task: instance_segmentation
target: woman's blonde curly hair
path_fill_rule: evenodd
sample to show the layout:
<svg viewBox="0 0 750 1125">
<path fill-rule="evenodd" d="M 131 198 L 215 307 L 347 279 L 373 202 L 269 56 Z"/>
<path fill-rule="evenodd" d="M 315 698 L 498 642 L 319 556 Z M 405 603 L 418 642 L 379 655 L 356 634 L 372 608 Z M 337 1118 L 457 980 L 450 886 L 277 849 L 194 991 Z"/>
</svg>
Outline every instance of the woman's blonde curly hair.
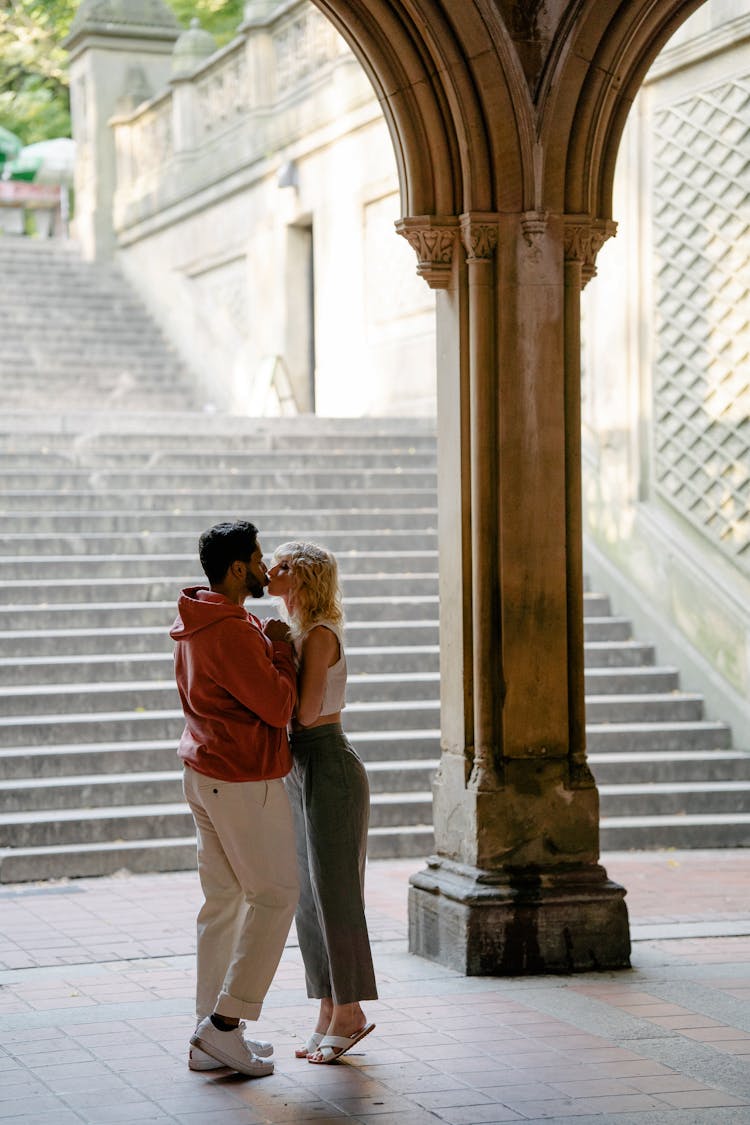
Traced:
<svg viewBox="0 0 750 1125">
<path fill-rule="evenodd" d="M 295 582 L 289 615 L 292 633 L 297 638 L 304 636 L 316 623 L 325 621 L 340 625 L 344 619 L 338 572 L 338 566 L 334 555 L 326 548 L 310 542 L 290 541 L 277 547 L 273 555 L 273 565 L 283 561 L 288 563 Z"/>
</svg>

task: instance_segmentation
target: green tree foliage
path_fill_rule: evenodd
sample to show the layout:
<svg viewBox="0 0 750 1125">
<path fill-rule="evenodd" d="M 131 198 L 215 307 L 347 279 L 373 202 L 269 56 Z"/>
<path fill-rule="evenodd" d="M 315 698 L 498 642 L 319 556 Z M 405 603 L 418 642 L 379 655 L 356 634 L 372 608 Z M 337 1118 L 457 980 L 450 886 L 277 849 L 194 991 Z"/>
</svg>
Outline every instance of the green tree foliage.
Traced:
<svg viewBox="0 0 750 1125">
<path fill-rule="evenodd" d="M 78 0 L 0 0 L 0 124 L 19 136 L 25 144 L 54 137 L 70 135 L 70 114 L 66 51 L 61 46 L 78 4 Z M 183 26 L 187 27 L 193 17 L 197 17 L 203 27 L 216 37 L 219 46 L 231 39 L 242 19 L 244 0 L 167 0 Z"/>
<path fill-rule="evenodd" d="M 204 29 L 212 33 L 217 40 L 217 45 L 222 46 L 232 38 L 243 17 L 244 0 L 167 0 L 182 25 L 188 27 L 192 18 L 197 17 Z"/>
<path fill-rule="evenodd" d="M 0 0 L 0 123 L 15 133 L 27 144 L 52 137 L 70 135 L 70 122 L 66 55 L 60 44 L 66 33 L 77 5 L 76 0 Z"/>
</svg>

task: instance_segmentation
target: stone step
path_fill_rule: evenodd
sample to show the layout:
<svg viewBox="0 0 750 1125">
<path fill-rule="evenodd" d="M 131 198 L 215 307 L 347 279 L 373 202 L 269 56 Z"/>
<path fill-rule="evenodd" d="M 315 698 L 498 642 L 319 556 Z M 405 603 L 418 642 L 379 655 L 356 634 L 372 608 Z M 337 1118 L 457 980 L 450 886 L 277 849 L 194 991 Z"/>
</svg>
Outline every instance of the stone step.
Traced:
<svg viewBox="0 0 750 1125">
<path fill-rule="evenodd" d="M 584 642 L 601 641 L 626 641 L 631 640 L 632 625 L 629 619 L 617 616 L 598 619 L 584 619 Z"/>
<path fill-rule="evenodd" d="M 169 804 L 183 802 L 182 772 L 173 747 L 171 767 L 163 770 L 104 774 L 99 772 L 54 778 L 3 779 L 3 813 L 13 813 L 84 809 L 105 809 L 110 807 Z M 422 761 L 378 761 L 366 764 L 371 792 L 381 794 L 398 792 L 422 794 L 429 791 L 437 764 L 435 758 Z"/>
<path fill-rule="evenodd" d="M 0 849 L 0 883 L 7 884 L 40 880 L 111 875 L 124 869 L 135 874 L 140 873 L 190 870 L 195 867 L 196 844 L 193 835 L 166 840 L 119 841 L 85 845 Z M 430 825 L 414 825 L 403 828 L 383 827 L 370 829 L 368 836 L 368 856 L 373 859 L 426 857 L 434 851 L 434 835 Z"/>
<path fill-rule="evenodd" d="M 69 534 L 71 527 L 87 526 L 89 530 L 97 533 L 178 531 L 185 529 L 196 535 L 196 528 L 204 529 L 224 520 L 235 520 L 239 511 L 258 526 L 262 540 L 273 526 L 297 526 L 307 537 L 323 538 L 328 530 L 395 530 L 412 528 L 418 531 L 436 530 L 437 512 L 435 507 L 345 508 L 319 508 L 313 513 L 307 508 L 276 509 L 261 505 L 253 505 L 252 512 L 244 502 L 234 510 L 224 507 L 227 498 L 224 494 L 220 508 L 201 510 L 185 505 L 185 498 L 172 498 L 175 504 L 167 510 L 126 511 L 115 508 L 107 511 L 39 510 L 18 511 L 11 514 L 0 506 L 0 534 L 4 535 L 6 531 L 20 534 L 28 531 L 50 533 L 60 531 Z M 267 502 L 277 502 L 275 496 Z"/>
<path fill-rule="evenodd" d="M 692 815 L 603 817 L 600 823 L 600 846 L 604 851 L 629 849 L 682 848 L 733 848 L 750 846 L 750 813 L 694 814 Z"/>
<path fill-rule="evenodd" d="M 202 528 L 187 532 L 182 531 L 157 533 L 141 532 L 104 533 L 100 535 L 78 532 L 72 528 L 62 534 L 5 534 L 2 541 L 9 557 L 25 556 L 46 557 L 61 555 L 68 559 L 72 556 L 122 555 L 139 555 L 148 556 L 157 552 L 172 555 L 190 555 L 195 561 L 198 536 Z M 325 545 L 338 555 L 344 551 L 374 551 L 384 548 L 390 550 L 437 551 L 437 536 L 435 531 L 340 529 L 325 532 Z M 304 530 L 264 526 L 263 546 L 267 540 L 271 546 L 292 540 L 309 537 Z M 608 604 L 608 599 L 601 595 L 586 595 L 587 598 L 599 598 L 603 604 Z"/>
<path fill-rule="evenodd" d="M 668 722 L 629 722 L 597 724 L 586 724 L 588 753 L 607 754 L 611 752 L 686 751 L 709 751 L 729 748 L 731 744 L 731 730 L 725 723 L 709 720 L 698 720 L 676 724 Z"/>
<path fill-rule="evenodd" d="M 107 711 L 96 712 L 96 723 L 88 711 L 28 716 L 4 716 L 0 718 L 0 747 L 13 747 L 21 745 L 54 746 L 59 743 L 88 742 L 100 740 L 105 729 L 107 739 L 131 741 L 172 738 L 178 740 L 183 727 L 182 711 L 175 708 L 145 710 Z M 439 729 L 439 708 L 437 703 L 429 700 L 411 700 L 392 703 L 385 701 L 347 704 L 345 728 L 355 737 L 361 732 L 418 729 Z"/>
<path fill-rule="evenodd" d="M 119 773 L 129 775 L 169 771 L 178 767 L 177 749 L 178 738 L 131 741 L 125 740 L 71 744 L 56 743 L 53 754 L 44 746 L 18 746 L 0 750 L 0 779 L 25 783 L 32 779 L 74 779 L 81 775 L 99 775 L 103 777 Z M 414 729 L 405 731 L 360 731 L 353 737 L 358 753 L 369 769 L 383 763 L 391 769 L 396 762 L 398 769 L 429 766 L 439 758 L 439 731 Z"/>
<path fill-rule="evenodd" d="M 126 412 L 115 417 L 97 410 L 68 411 L 42 412 L 33 408 L 4 414 L 0 450 L 4 449 L 3 441 L 22 445 L 30 441 L 56 442 L 58 447 L 84 446 L 106 452 L 110 445 L 115 449 L 135 448 L 226 451 L 230 450 L 245 451 L 253 447 L 287 449 L 292 444 L 297 449 L 312 448 L 327 452 L 332 447 L 417 448 L 435 449 L 436 422 L 430 418 L 325 417 L 318 415 L 302 415 L 270 418 L 195 411 Z"/>
<path fill-rule="evenodd" d="M 87 710 L 93 718 L 101 712 L 162 711 L 179 707 L 179 702 L 174 677 L 168 679 L 114 682 L 81 682 L 26 685 L 0 688 L 0 717 L 40 716 L 52 713 L 58 716 L 79 713 L 82 700 L 86 701 Z M 394 704 L 406 700 L 420 701 L 429 700 L 436 702 L 439 698 L 439 674 L 420 671 L 416 673 L 379 673 L 349 676 L 347 687 L 347 709 L 355 704 L 380 701 Z"/>
<path fill-rule="evenodd" d="M 272 503 L 286 511 L 297 507 L 329 509 L 341 497 L 337 489 L 315 488 L 306 492 L 294 489 L 275 489 L 270 494 L 260 489 L 237 490 L 226 487 L 211 491 L 177 493 L 170 489 L 152 489 L 140 491 L 136 499 L 137 511 L 173 511 L 185 506 L 192 512 L 198 503 L 215 513 L 232 504 L 235 511 L 253 512 L 258 518 Z M 6 517 L 11 513 L 39 512 L 64 510 L 77 516 L 83 512 L 121 510 L 135 512 L 132 490 L 111 488 L 104 491 L 66 490 L 7 490 L 2 497 L 2 509 Z M 357 501 L 366 511 L 400 509 L 405 505 L 416 507 L 427 506 L 434 502 L 434 490 L 430 488 L 378 489 L 357 490 Z"/>
<path fill-rule="evenodd" d="M 102 336 L 101 327 L 95 320 L 78 318 L 74 334 L 68 335 L 67 316 L 51 316 L 43 321 L 31 312 L 28 316 L 16 316 L 7 322 L 4 337 L 3 359 L 7 361 L 17 355 L 34 354 L 52 349 L 55 357 L 77 354 L 85 355 L 92 350 L 98 352 L 133 351 L 137 354 L 152 355 L 154 349 L 160 346 L 164 350 L 174 353 L 175 349 L 169 346 L 154 324 L 142 318 L 128 323 L 124 317 L 123 322 L 108 326 L 106 336 Z M 38 378 L 42 384 L 56 375 L 58 368 L 48 369 Z"/>
<path fill-rule="evenodd" d="M 699 694 L 671 692 L 665 694 L 659 693 L 647 694 L 594 696 L 586 695 L 586 717 L 589 724 L 600 724 L 673 722 L 677 724 L 693 720 L 700 720 L 703 716 L 703 698 Z"/>
<path fill-rule="evenodd" d="M 99 811 L 126 806 L 134 818 L 139 806 L 159 807 L 182 804 L 182 772 L 179 767 L 167 770 L 136 773 L 79 775 L 72 777 L 5 780 L 3 784 L 3 813 L 11 816 L 17 813 L 32 813 L 38 826 L 45 820 L 44 813 L 75 810 Z M 749 808 L 750 780 L 602 785 L 599 790 L 602 816 L 672 816 L 743 813 Z M 378 812 L 372 823 L 377 826 L 400 820 L 399 796 L 405 794 L 403 805 L 419 805 L 419 815 L 425 824 L 431 821 L 429 788 L 438 762 L 431 760 L 423 762 L 396 763 L 384 760 L 366 765 L 371 789 Z M 0 846 L 7 846 L 7 839 L 0 836 Z M 38 842 L 38 836 L 28 840 Z"/>
<path fill-rule="evenodd" d="M 120 600 L 130 602 L 171 602 L 174 609 L 180 589 L 205 584 L 205 577 L 199 574 L 187 572 L 164 577 L 139 577 L 73 579 L 61 578 L 53 582 L 54 592 L 63 604 L 87 604 L 112 603 Z M 437 574 L 413 571 L 408 573 L 370 574 L 351 574 L 342 576 L 341 584 L 345 602 L 350 597 L 437 596 Z M 0 605 L 29 605 L 39 598 L 39 591 L 35 584 L 27 581 L 8 581 L 0 585 Z"/>
<path fill-rule="evenodd" d="M 586 659 L 585 680 L 585 689 L 587 696 L 607 696 L 616 694 L 633 695 L 649 693 L 663 693 L 675 691 L 679 688 L 679 671 L 672 667 L 658 667 L 651 665 L 640 667 L 625 667 L 599 666 L 591 667 Z"/>
<path fill-rule="evenodd" d="M 23 386 L 27 393 L 31 394 L 28 378 L 29 367 L 34 365 L 47 366 L 54 357 L 56 372 L 34 382 L 34 394 L 38 396 L 56 389 L 76 385 L 70 381 L 77 375 L 87 384 L 84 390 L 100 388 L 112 375 L 124 374 L 135 380 L 154 377 L 164 385 L 157 389 L 165 390 L 171 381 L 173 390 L 180 382 L 184 374 L 177 356 L 162 345 L 163 355 L 155 355 L 156 342 L 146 346 L 124 339 L 118 344 L 99 344 L 83 339 L 74 346 L 60 352 L 52 342 L 49 346 L 39 340 L 30 348 L 4 354 L 0 366 L 4 389 Z M 80 400 L 84 406 L 92 401 L 83 395 Z M 23 383 L 24 371 L 27 376 L 25 387 Z"/>
<path fill-rule="evenodd" d="M 622 752 L 605 754 L 593 753 L 588 754 L 588 761 L 598 784 L 614 784 L 622 782 L 641 783 L 659 782 L 672 784 L 680 782 L 750 780 L 750 753 L 739 750 L 726 750 Z"/>
<path fill-rule="evenodd" d="M 173 619 L 174 607 L 170 607 L 170 612 L 159 626 L 68 628 L 55 629 L 47 633 L 41 630 L 0 631 L 0 645 L 8 643 L 19 656 L 31 655 L 38 656 L 167 652 L 171 653 L 173 646 L 167 630 Z M 438 625 L 436 619 L 402 620 L 399 616 L 396 620 L 368 621 L 348 621 L 345 636 L 357 645 L 366 647 L 384 645 L 436 645 L 438 640 Z"/>
<path fill-rule="evenodd" d="M 162 646 L 163 650 L 115 654 L 63 655 L 53 658 L 38 656 L 0 658 L 0 685 L 6 688 L 15 685 L 37 685 L 158 679 L 167 679 L 172 673 L 173 661 L 171 641 Z M 393 672 L 402 673 L 437 672 L 439 663 L 439 646 L 347 646 L 347 661 L 350 674 Z M 676 689 L 677 672 L 673 669 L 647 666 L 643 668 L 606 669 L 606 694 L 623 694 L 672 691 Z M 599 694 L 602 686 L 601 669 L 586 670 L 586 682 L 588 694 Z M 40 645 L 47 639 L 48 633 L 39 633 Z"/>
<path fill-rule="evenodd" d="M 79 581 L 88 585 L 113 577 L 128 581 L 144 578 L 161 578 L 164 574 L 193 575 L 196 583 L 201 581 L 201 573 L 195 551 L 182 555 L 150 554 L 125 555 L 21 556 L 12 558 L 0 557 L 0 582 L 14 589 L 37 580 L 46 584 L 53 580 L 58 591 L 57 579 L 64 575 L 66 582 Z M 438 558 L 436 550 L 403 550 L 343 551 L 337 555 L 340 577 L 344 580 L 360 580 L 366 575 L 382 576 L 391 572 L 400 575 L 415 573 L 437 577 Z M 270 552 L 266 557 L 267 565 L 271 563 Z"/>
<path fill-rule="evenodd" d="M 94 399 L 104 408 L 108 408 L 113 412 L 126 407 L 130 408 L 147 403 L 154 408 L 165 408 L 174 394 L 174 389 L 157 393 L 150 388 L 136 385 L 122 393 L 110 384 L 93 395 L 89 392 L 81 392 L 82 397 L 81 401 L 90 401 Z M 17 393 L 11 394 L 0 387 L 0 394 L 6 406 L 25 404 L 29 399 L 28 390 L 21 390 Z M 71 388 L 70 395 L 78 394 L 75 390 Z"/>
<path fill-rule="evenodd" d="M 49 467 L 44 469 L 0 471 L 0 494 L 49 492 L 61 490 L 78 494 L 91 490 L 97 493 L 114 493 L 169 492 L 174 496 L 189 493 L 202 497 L 205 492 L 242 489 L 252 496 L 259 491 L 297 494 L 296 502 L 314 490 L 328 492 L 393 490 L 397 492 L 429 489 L 432 499 L 436 485 L 436 475 L 433 469 L 391 468 L 336 468 L 302 464 L 297 468 L 281 467 L 269 468 L 257 457 L 255 467 L 229 471 L 217 467 L 201 471 L 148 469 L 117 472 L 98 469 Z"/>
<path fill-rule="evenodd" d="M 266 448 L 261 442 L 251 443 L 251 449 L 223 450 L 223 443 L 214 450 L 206 449 L 192 453 L 179 449 L 127 449 L 120 450 L 92 449 L 84 442 L 73 445 L 61 445 L 54 435 L 41 435 L 32 442 L 18 445 L 4 440 L 0 432 L 0 456 L 4 472 L 10 477 L 17 475 L 28 479 L 31 487 L 36 488 L 40 474 L 48 474 L 57 469 L 64 473 L 105 474 L 116 477 L 147 473 L 152 470 L 169 477 L 177 478 L 186 473 L 222 474 L 233 479 L 260 470 L 267 474 L 287 473 L 296 474 L 307 470 L 334 473 L 338 475 L 380 472 L 401 476 L 407 473 L 430 474 L 434 481 L 437 466 L 434 454 L 423 448 L 396 450 L 364 447 L 319 449 L 296 448 L 291 451 Z"/>
<path fill-rule="evenodd" d="M 400 434 L 361 433 L 337 430 L 326 425 L 326 419 L 318 419 L 321 425 L 312 432 L 297 431 L 285 434 L 264 428 L 216 431 L 214 415 L 200 415 L 202 426 L 185 429 L 177 420 L 172 430 L 159 428 L 146 432 L 153 417 L 145 411 L 137 416 L 143 419 L 141 432 L 128 433 L 128 414 L 121 415 L 122 427 L 100 426 L 98 420 L 89 423 L 97 428 L 89 432 L 47 431 L 35 432 L 21 419 L 10 420 L 5 428 L 0 429 L 0 453 L 13 466 L 16 457 L 62 457 L 67 465 L 79 460 L 114 469 L 130 466 L 212 466 L 239 467 L 260 459 L 273 465 L 287 463 L 291 467 L 324 454 L 326 463 L 371 467 L 383 467 L 394 463 L 429 468 L 436 466 L 435 439 L 429 433 Z M 248 423 L 264 421 L 236 416 L 230 422 Z"/>
<path fill-rule="evenodd" d="M 126 682 L 134 680 L 168 679 L 173 673 L 173 656 L 170 643 L 169 649 L 162 652 L 129 653 L 119 656 L 108 654 L 92 654 L 84 656 L 62 656 L 52 659 L 46 657 L 0 658 L 0 683 L 4 689 L 16 685 L 39 685 L 85 683 Z M 346 657 L 350 675 L 385 673 L 437 673 L 439 663 L 439 650 L 437 645 L 427 646 L 347 647 Z"/>
<path fill-rule="evenodd" d="M 695 782 L 624 783 L 600 786 L 600 808 L 603 816 L 671 816 L 744 813 L 750 809 L 750 782 L 745 780 L 711 781 L 703 780 Z"/>
<path fill-rule="evenodd" d="M 52 713 L 58 717 L 79 713 L 83 699 L 92 718 L 102 712 L 165 711 L 179 706 L 174 678 L 128 682 L 83 682 L 23 685 L 0 688 L 0 717 L 42 716 Z M 587 720 L 591 725 L 640 721 L 680 723 L 701 718 L 703 706 L 701 696 L 671 693 L 667 696 L 657 695 L 586 697 Z M 351 675 L 347 685 L 347 710 L 355 704 L 380 701 L 395 704 L 401 701 L 439 701 L 439 673 L 399 673 Z"/>
<path fill-rule="evenodd" d="M 105 809 L 55 809 L 52 817 L 47 811 L 0 814 L 0 848 L 20 848 L 99 843 L 116 840 L 143 840 L 189 836 L 193 827 L 192 815 L 183 800 L 173 803 L 110 807 Z M 430 823 L 431 816 L 431 798 L 429 793 L 416 792 L 405 794 L 371 794 L 370 821 L 373 828 Z"/>
<path fill-rule="evenodd" d="M 585 659 L 586 667 L 590 669 L 599 668 L 615 668 L 638 667 L 645 665 L 653 665 L 655 658 L 655 651 L 653 645 L 629 639 L 615 641 L 601 641 L 587 640 L 585 644 Z"/>
<path fill-rule="evenodd" d="M 125 627 L 134 620 L 141 622 L 145 628 L 169 629 L 175 619 L 179 584 L 169 590 L 174 596 L 164 600 L 77 603 L 73 601 L 59 605 L 50 605 L 43 602 L 32 605 L 0 603 L 0 626 L 3 632 L 24 631 L 55 632 L 73 627 L 94 629 Z M 437 626 L 438 612 L 438 596 L 433 594 L 395 595 L 386 596 L 353 596 L 347 599 L 347 613 L 346 628 L 354 628 L 364 623 L 427 621 Z M 262 620 L 283 615 L 277 600 L 265 598 L 249 604 L 255 616 Z"/>
</svg>

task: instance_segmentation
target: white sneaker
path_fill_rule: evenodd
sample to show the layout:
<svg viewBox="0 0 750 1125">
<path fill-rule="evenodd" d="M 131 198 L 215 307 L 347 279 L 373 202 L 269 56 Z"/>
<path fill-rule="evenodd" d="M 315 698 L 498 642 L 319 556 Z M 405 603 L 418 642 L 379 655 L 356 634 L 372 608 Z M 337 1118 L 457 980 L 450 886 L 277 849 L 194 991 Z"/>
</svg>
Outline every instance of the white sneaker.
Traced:
<svg viewBox="0 0 750 1125">
<path fill-rule="evenodd" d="M 191 1046 L 199 1049 L 221 1064 L 241 1073 L 254 1077 L 266 1076 L 273 1073 L 274 1063 L 257 1056 L 243 1036 L 241 1027 L 228 1031 L 222 1031 L 216 1028 L 209 1017 L 205 1017 L 199 1024 L 190 1040 Z"/>
<path fill-rule="evenodd" d="M 197 1047 L 190 1045 L 188 1056 L 188 1066 L 191 1071 L 208 1071 L 218 1069 L 226 1069 L 225 1064 L 218 1061 Z"/>
<path fill-rule="evenodd" d="M 188 1066 L 191 1071 L 207 1071 L 225 1068 L 225 1064 L 217 1060 L 199 1048 L 191 1045 L 189 1049 Z M 272 1043 L 253 1039 L 244 1034 L 246 1026 L 241 1020 L 240 1027 L 243 1031 L 243 1036 L 247 1045 L 254 1054 L 262 1058 L 267 1058 L 273 1055 L 274 1048 Z"/>
</svg>

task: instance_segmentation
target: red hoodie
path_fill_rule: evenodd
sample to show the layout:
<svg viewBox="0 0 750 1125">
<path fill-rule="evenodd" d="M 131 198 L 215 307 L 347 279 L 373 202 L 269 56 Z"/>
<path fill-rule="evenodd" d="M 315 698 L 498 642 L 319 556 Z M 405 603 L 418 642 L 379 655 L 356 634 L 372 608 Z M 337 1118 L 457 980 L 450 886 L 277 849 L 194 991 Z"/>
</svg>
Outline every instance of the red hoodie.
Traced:
<svg viewBox="0 0 750 1125">
<path fill-rule="evenodd" d="M 187 723 L 178 748 L 179 758 L 199 773 L 230 782 L 269 780 L 287 775 L 292 765 L 286 730 L 296 702 L 296 675 L 292 645 L 268 640 L 258 619 L 222 595 L 199 586 L 183 590 L 178 602 L 178 616 L 169 634 L 175 641 L 175 675 Z"/>
</svg>

